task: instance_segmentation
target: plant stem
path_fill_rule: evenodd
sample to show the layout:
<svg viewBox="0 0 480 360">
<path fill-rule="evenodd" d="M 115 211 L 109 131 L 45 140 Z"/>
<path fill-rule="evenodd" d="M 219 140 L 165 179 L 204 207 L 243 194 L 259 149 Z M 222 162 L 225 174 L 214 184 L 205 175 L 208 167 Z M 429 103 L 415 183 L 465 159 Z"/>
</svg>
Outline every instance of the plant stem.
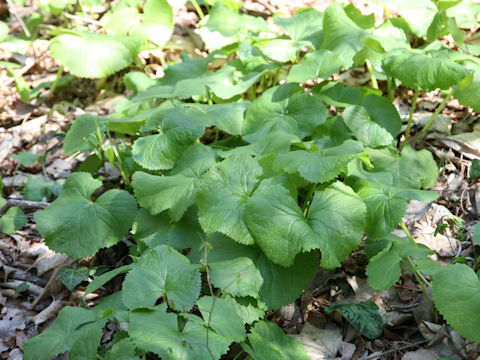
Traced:
<svg viewBox="0 0 480 360">
<path fill-rule="evenodd" d="M 196 0 L 191 0 L 192 3 L 200 18 L 201 19 L 203 19 L 205 16 L 201 8 Z"/>
<path fill-rule="evenodd" d="M 432 312 L 434 314 L 435 322 L 439 321 L 438 320 L 438 314 L 426 290 L 425 285 L 429 286 L 429 283 L 421 273 L 415 269 L 415 266 L 410 256 L 406 256 L 410 266 L 410 268 L 420 286 L 421 286 L 422 291 L 426 297 Z M 402 220 L 400 224 L 408 239 L 413 245 L 417 246 L 417 245 L 410 232 Z"/>
<path fill-rule="evenodd" d="M 421 90 L 417 89 L 412 100 L 407 126 L 405 133 L 405 139 L 408 141 L 410 134 L 411 127 L 413 115 L 416 105 L 416 104 L 420 91 Z"/>
<path fill-rule="evenodd" d="M 304 202 L 302 206 L 302 212 L 306 215 L 308 208 L 310 202 L 312 198 L 316 185 L 316 183 L 313 183 L 305 197 Z"/>
<path fill-rule="evenodd" d="M 446 97 L 445 97 L 443 101 L 437 108 L 432 116 L 428 121 L 421 131 L 419 137 L 419 139 L 423 137 L 428 129 L 434 121 L 438 115 L 444 108 L 446 104 L 450 99 L 453 93 L 453 90 L 450 90 Z"/>
<path fill-rule="evenodd" d="M 387 77 L 387 95 L 389 100 L 393 102 L 395 97 L 394 80 L 392 77 Z"/>
<path fill-rule="evenodd" d="M 372 87 L 375 89 L 379 89 L 377 80 L 371 63 L 369 59 L 366 59 L 365 62 L 367 68 L 369 72 L 371 79 Z"/>
<path fill-rule="evenodd" d="M 402 219 L 400 222 L 400 225 L 402 229 L 405 233 L 408 239 L 412 244 L 416 246 L 417 244 L 413 238 L 413 237 L 407 227 L 405 223 L 404 223 Z"/>
<path fill-rule="evenodd" d="M 237 354 L 233 360 L 237 360 L 239 357 L 241 355 L 245 352 L 243 350 L 241 351 Z"/>
<path fill-rule="evenodd" d="M 106 133 L 115 156 L 117 158 L 119 166 L 118 165 L 118 170 L 119 170 L 124 180 L 128 186 L 132 187 L 132 185 L 129 179 L 124 170 L 123 163 L 117 148 L 114 142 L 113 141 L 109 131 L 106 131 Z"/>
<path fill-rule="evenodd" d="M 424 282 L 428 283 L 424 277 L 416 270 L 413 262 L 409 256 L 407 256 L 407 257 L 411 270 L 420 286 L 426 298 L 433 315 L 434 315 L 434 322 L 437 323 L 438 321 L 438 313 L 425 287 Z"/>
<path fill-rule="evenodd" d="M 64 70 L 64 66 L 62 65 L 61 64 L 57 72 L 56 77 L 53 83 L 48 96 L 48 99 L 50 99 L 53 95 L 58 85 L 59 80 Z"/>
</svg>

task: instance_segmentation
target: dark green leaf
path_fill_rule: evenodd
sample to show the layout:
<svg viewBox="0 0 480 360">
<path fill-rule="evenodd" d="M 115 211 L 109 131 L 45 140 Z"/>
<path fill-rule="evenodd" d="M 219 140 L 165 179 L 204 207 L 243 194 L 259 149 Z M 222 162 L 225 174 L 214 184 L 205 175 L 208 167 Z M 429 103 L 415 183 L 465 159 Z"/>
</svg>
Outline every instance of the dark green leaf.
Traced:
<svg viewBox="0 0 480 360">
<path fill-rule="evenodd" d="M 329 307 L 325 308 L 325 312 L 329 314 L 335 311 L 339 312 L 344 318 L 348 320 L 359 333 L 369 339 L 376 339 L 383 333 L 383 320 L 379 312 L 378 306 L 373 301 L 367 301 L 360 303 L 340 304 L 336 302 Z"/>
<path fill-rule="evenodd" d="M 261 320 L 252 327 L 251 332 L 248 336 L 248 339 L 251 347 L 245 344 L 244 343 L 243 348 L 254 360 L 269 360 L 273 359 L 282 360 L 289 360 L 293 359 L 300 360 L 306 360 L 310 359 L 304 347 L 295 339 L 286 335 L 275 323 Z"/>
<path fill-rule="evenodd" d="M 89 275 L 89 269 L 86 267 L 80 267 L 74 268 L 70 266 L 65 266 L 60 268 L 56 275 L 56 279 L 61 281 L 65 285 L 69 291 L 73 291 L 76 286 L 82 282 L 88 279 Z"/>
</svg>

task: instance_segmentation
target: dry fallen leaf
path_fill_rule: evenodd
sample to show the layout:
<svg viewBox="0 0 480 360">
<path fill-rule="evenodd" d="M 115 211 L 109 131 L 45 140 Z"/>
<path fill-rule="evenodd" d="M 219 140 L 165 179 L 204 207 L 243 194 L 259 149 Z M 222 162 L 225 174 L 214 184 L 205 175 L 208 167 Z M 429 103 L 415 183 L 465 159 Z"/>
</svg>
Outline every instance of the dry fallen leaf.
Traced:
<svg viewBox="0 0 480 360">
<path fill-rule="evenodd" d="M 435 360 L 438 358 L 435 353 L 434 353 L 430 350 L 424 349 L 420 349 L 418 350 L 405 353 L 402 357 L 401 360 Z"/>
<path fill-rule="evenodd" d="M 337 355 L 342 341 L 342 336 L 339 330 L 331 330 L 319 329 L 308 323 L 306 323 L 299 335 L 290 335 L 302 343 L 312 360 L 324 360 L 337 359 Z"/>
</svg>

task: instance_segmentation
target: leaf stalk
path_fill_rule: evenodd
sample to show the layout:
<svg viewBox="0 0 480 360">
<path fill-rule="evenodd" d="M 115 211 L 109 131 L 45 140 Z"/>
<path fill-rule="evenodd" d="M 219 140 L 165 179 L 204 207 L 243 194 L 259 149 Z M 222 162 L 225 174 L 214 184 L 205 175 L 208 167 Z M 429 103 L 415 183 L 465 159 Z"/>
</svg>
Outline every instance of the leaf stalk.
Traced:
<svg viewBox="0 0 480 360">
<path fill-rule="evenodd" d="M 406 141 L 408 141 L 410 136 L 410 132 L 411 128 L 413 115 L 416 105 L 417 101 L 420 91 L 418 88 L 415 92 L 414 97 L 413 97 L 410 109 L 409 116 L 405 133 L 405 137 Z"/>
<path fill-rule="evenodd" d="M 376 77 L 374 73 L 373 67 L 369 59 L 367 59 L 366 58 L 365 63 L 370 75 L 372 86 L 373 88 L 378 90 L 379 88 L 378 83 Z"/>
<path fill-rule="evenodd" d="M 443 101 L 437 108 L 434 113 L 428 121 L 421 131 L 418 139 L 422 138 L 426 133 L 429 127 L 431 126 L 438 115 L 444 108 L 446 104 L 450 99 L 453 94 L 453 90 L 450 90 L 446 97 L 445 97 Z"/>
</svg>

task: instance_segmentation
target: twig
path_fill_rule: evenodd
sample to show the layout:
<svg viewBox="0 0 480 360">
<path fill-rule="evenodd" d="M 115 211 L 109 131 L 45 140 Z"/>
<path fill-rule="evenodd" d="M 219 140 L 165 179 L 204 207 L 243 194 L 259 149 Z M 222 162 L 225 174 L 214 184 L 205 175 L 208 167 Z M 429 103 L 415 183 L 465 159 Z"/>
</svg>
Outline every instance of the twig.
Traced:
<svg viewBox="0 0 480 360">
<path fill-rule="evenodd" d="M 23 30 L 29 39 L 31 36 L 31 34 L 23 20 L 21 18 L 17 13 L 15 9 L 13 4 L 12 4 L 11 0 L 7 0 L 8 9 L 10 13 L 12 13 L 17 20 L 20 24 Z"/>
<path fill-rule="evenodd" d="M 46 286 L 47 282 L 46 280 L 30 274 L 24 271 L 5 265 L 1 266 L 4 268 L 5 273 L 5 277 L 4 281 L 7 281 L 7 278 L 10 278 L 14 280 L 19 280 L 32 283 L 39 286 L 44 287 Z"/>
<path fill-rule="evenodd" d="M 419 342 L 410 344 L 399 348 L 390 350 L 377 354 L 372 354 L 365 358 L 362 359 L 364 360 L 368 360 L 377 358 L 382 356 L 409 348 L 413 347 L 418 346 L 427 342 L 427 340 L 424 340 Z"/>
<path fill-rule="evenodd" d="M 24 211 L 30 211 L 35 210 L 33 211 L 44 209 L 50 204 L 48 203 L 43 201 L 41 202 L 24 200 L 14 199 L 9 199 L 5 205 L 0 209 L 0 216 L 1 216 L 6 213 L 7 210 L 12 207 L 18 207 Z"/>
<path fill-rule="evenodd" d="M 70 14 L 65 12 L 63 15 L 68 18 L 75 21 L 88 23 L 99 26 L 99 27 L 103 27 L 103 25 L 101 22 L 91 19 L 78 16 Z"/>
</svg>

